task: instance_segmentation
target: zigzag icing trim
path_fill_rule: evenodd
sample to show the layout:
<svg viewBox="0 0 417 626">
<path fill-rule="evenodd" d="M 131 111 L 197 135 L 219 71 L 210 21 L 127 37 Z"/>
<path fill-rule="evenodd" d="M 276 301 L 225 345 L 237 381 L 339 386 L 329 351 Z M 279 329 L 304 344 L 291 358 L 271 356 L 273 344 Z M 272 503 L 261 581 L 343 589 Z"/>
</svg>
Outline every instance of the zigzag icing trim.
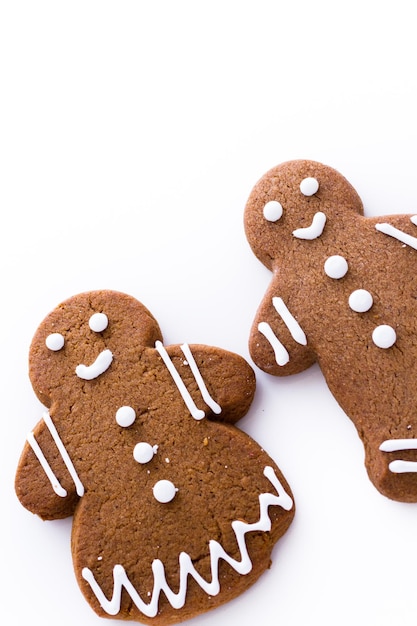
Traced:
<svg viewBox="0 0 417 626">
<path fill-rule="evenodd" d="M 238 520 L 232 521 L 232 526 L 239 548 L 241 559 L 236 560 L 226 553 L 223 547 L 215 540 L 210 540 L 209 545 L 212 580 L 207 581 L 197 572 L 188 553 L 182 552 L 179 556 L 179 591 L 176 593 L 172 591 L 166 580 L 164 565 L 161 560 L 155 559 L 152 564 L 152 569 L 154 577 L 154 585 L 150 602 L 145 603 L 131 583 L 123 566 L 119 564 L 115 565 L 113 572 L 114 585 L 112 599 L 108 599 L 96 581 L 92 572 L 89 568 L 84 568 L 81 575 L 90 585 L 104 611 L 110 615 L 117 615 L 120 610 L 122 590 L 123 586 L 140 612 L 149 617 L 157 616 L 160 593 L 163 592 L 173 608 L 178 609 L 183 607 L 186 600 L 188 575 L 192 576 L 197 583 L 208 595 L 216 596 L 220 591 L 219 575 L 218 571 L 220 558 L 224 560 L 237 572 L 242 575 L 248 574 L 252 568 L 252 563 L 249 556 L 245 540 L 245 535 L 250 532 L 262 531 L 268 533 L 271 529 L 271 521 L 268 514 L 268 506 L 279 506 L 288 511 L 292 508 L 293 502 L 290 496 L 285 492 L 272 467 L 266 466 L 263 472 L 279 494 L 264 493 L 259 496 L 260 514 L 259 521 L 251 524 Z"/>
</svg>

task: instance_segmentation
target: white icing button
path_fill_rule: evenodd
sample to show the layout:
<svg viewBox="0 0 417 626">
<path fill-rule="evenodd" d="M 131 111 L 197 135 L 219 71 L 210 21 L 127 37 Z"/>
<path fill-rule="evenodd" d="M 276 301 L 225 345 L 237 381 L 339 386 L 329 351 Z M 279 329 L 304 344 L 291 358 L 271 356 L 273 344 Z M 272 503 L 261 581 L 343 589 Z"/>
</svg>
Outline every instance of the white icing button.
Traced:
<svg viewBox="0 0 417 626">
<path fill-rule="evenodd" d="M 373 303 L 373 298 L 370 292 L 363 289 L 359 289 L 352 292 L 349 297 L 349 305 L 352 310 L 359 313 L 366 312 L 372 307 Z"/>
<path fill-rule="evenodd" d="M 128 406 L 121 406 L 116 412 L 116 421 L 119 426 L 124 427 L 128 427 L 132 425 L 136 419 L 136 415 L 135 411 L 132 407 Z"/>
<path fill-rule="evenodd" d="M 148 443 L 144 442 L 140 442 L 135 445 L 133 453 L 134 458 L 137 462 L 141 464 L 145 464 L 151 461 L 154 455 L 157 451 L 158 446 L 153 446 Z"/>
<path fill-rule="evenodd" d="M 393 346 L 396 341 L 396 334 L 395 329 L 388 325 L 380 325 L 375 328 L 372 334 L 372 339 L 376 346 L 380 348 L 387 349 Z"/>
<path fill-rule="evenodd" d="M 89 326 L 92 331 L 97 332 L 102 332 L 107 328 L 108 324 L 108 319 L 106 314 L 102 313 L 94 313 L 89 320 Z"/>
<path fill-rule="evenodd" d="M 304 179 L 303 179 L 300 184 L 300 190 L 302 194 L 306 196 L 311 196 L 318 192 L 319 187 L 319 183 L 316 178 L 312 177 L 308 177 Z"/>
<path fill-rule="evenodd" d="M 339 255 L 334 255 L 327 258 L 324 265 L 324 270 L 327 276 L 334 279 L 339 279 L 345 276 L 348 270 L 348 264 L 345 258 Z"/>
<path fill-rule="evenodd" d="M 53 333 L 46 337 L 45 343 L 48 349 L 52 351 L 58 351 L 62 349 L 64 345 L 65 341 L 64 337 L 62 334 L 58 333 Z"/>
<path fill-rule="evenodd" d="M 178 490 L 172 482 L 168 480 L 160 480 L 154 485 L 153 490 L 153 494 L 156 500 L 161 503 L 167 503 L 173 500 Z"/>
<path fill-rule="evenodd" d="M 263 214 L 266 220 L 272 222 L 276 222 L 281 218 L 283 213 L 283 209 L 282 204 L 277 201 L 273 200 L 266 203 L 263 210 Z"/>
</svg>

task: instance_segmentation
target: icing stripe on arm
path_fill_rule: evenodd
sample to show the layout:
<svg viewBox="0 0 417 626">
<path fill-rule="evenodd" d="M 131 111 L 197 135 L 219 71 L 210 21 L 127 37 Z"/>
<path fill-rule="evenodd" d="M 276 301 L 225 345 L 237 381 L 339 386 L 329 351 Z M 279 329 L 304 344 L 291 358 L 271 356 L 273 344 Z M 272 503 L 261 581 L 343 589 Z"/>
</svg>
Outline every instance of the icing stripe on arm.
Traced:
<svg viewBox="0 0 417 626">
<path fill-rule="evenodd" d="M 33 432 L 30 432 L 27 436 L 27 440 L 36 456 L 38 460 L 49 480 L 54 491 L 58 496 L 63 497 L 67 497 L 67 492 L 61 485 L 59 481 L 45 457 L 39 445 L 36 440 Z"/>
<path fill-rule="evenodd" d="M 379 450 L 386 452 L 394 452 L 408 450 L 417 450 L 417 439 L 413 438 L 414 439 L 394 439 L 386 440 L 380 445 Z M 389 463 L 389 468 L 392 473 L 417 473 L 417 461 L 406 461 L 398 459 Z"/>
<path fill-rule="evenodd" d="M 287 364 L 290 360 L 288 352 L 283 344 L 279 340 L 276 336 L 271 327 L 267 322 L 260 322 L 258 325 L 258 329 L 261 334 L 263 334 L 270 344 L 274 351 L 276 361 L 278 365 L 283 366 Z"/>
<path fill-rule="evenodd" d="M 70 457 L 64 445 L 48 412 L 45 412 L 43 416 L 44 421 L 52 437 L 64 463 L 71 476 L 76 487 L 76 492 L 79 497 L 84 496 L 84 487 L 77 473 Z M 63 497 L 67 497 L 67 491 L 61 485 L 48 462 L 35 438 L 34 433 L 30 432 L 27 439 L 46 474 L 51 483 L 53 489 L 58 496 Z"/>
<path fill-rule="evenodd" d="M 157 340 L 155 344 L 155 347 L 171 375 L 183 399 L 193 418 L 197 420 L 201 420 L 205 417 L 205 413 L 197 407 L 194 401 L 186 387 L 179 373 L 175 367 L 161 341 Z"/>
<path fill-rule="evenodd" d="M 300 325 L 291 313 L 284 302 L 281 297 L 272 297 L 273 306 L 282 319 L 286 325 L 291 335 L 296 342 L 302 345 L 307 345 L 307 339 L 305 334 Z"/>
<path fill-rule="evenodd" d="M 57 431 L 49 414 L 49 412 L 44 412 L 43 418 L 53 438 L 56 445 L 76 487 L 76 492 L 78 496 L 82 497 L 84 494 L 84 487 L 80 480 L 70 457 Z"/>
<path fill-rule="evenodd" d="M 208 406 L 212 409 L 215 414 L 220 414 L 222 410 L 220 406 L 210 395 L 193 356 L 191 350 L 187 344 L 182 344 L 181 348 L 187 360 L 201 393 L 204 400 Z"/>
<path fill-rule="evenodd" d="M 388 223 L 376 223 L 375 226 L 376 230 L 387 235 L 392 237 L 416 250 L 417 250 L 417 238 L 410 235 L 400 230 Z"/>
</svg>

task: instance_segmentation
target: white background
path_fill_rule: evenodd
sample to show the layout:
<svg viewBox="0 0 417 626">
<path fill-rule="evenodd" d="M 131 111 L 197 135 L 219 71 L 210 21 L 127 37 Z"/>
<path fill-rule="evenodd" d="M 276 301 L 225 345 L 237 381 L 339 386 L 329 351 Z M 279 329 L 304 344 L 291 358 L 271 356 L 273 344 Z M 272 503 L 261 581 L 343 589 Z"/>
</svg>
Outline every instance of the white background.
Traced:
<svg viewBox="0 0 417 626">
<path fill-rule="evenodd" d="M 42 408 L 35 398 L 27 377 L 27 351 L 34 331 L 47 313 L 65 298 L 88 289 L 109 288 L 127 292 L 142 301 L 159 320 L 166 344 L 187 341 L 221 346 L 248 357 L 247 342 L 252 320 L 269 281 L 269 273 L 252 255 L 243 233 L 243 208 L 251 188 L 265 171 L 288 158 L 309 158 L 330 164 L 347 177 L 362 197 L 367 215 L 417 212 L 417 49 L 413 1 L 219 1 L 6 1 L 0 3 L 0 142 L 1 394 L 0 479 L 2 520 L 0 544 L 2 618 L 8 626 L 41 623 L 45 626 L 93 626 L 103 623 L 84 601 L 73 576 L 70 552 L 71 520 L 44 523 L 23 509 L 14 495 L 14 473 L 26 434 L 40 418 Z M 362 445 L 352 425 L 331 396 L 317 366 L 300 375 L 278 380 L 257 371 L 258 389 L 252 409 L 240 425 L 262 444 L 282 469 L 292 487 L 298 507 L 294 523 L 274 551 L 272 568 L 247 593 L 224 607 L 189 622 L 194 626 L 207 626 L 216 620 L 233 625 L 392 625 L 417 623 L 416 592 L 417 546 L 417 505 L 396 504 L 377 493 L 364 471 Z"/>
</svg>

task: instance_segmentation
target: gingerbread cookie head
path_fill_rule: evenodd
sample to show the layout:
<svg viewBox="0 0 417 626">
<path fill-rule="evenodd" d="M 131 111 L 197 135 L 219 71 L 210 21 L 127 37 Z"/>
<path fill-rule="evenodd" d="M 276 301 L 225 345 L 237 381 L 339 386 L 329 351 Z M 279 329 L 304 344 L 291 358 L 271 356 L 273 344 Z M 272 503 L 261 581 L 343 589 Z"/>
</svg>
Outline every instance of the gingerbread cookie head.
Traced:
<svg viewBox="0 0 417 626">
<path fill-rule="evenodd" d="M 300 160 L 284 163 L 266 173 L 252 190 L 245 211 L 245 227 L 248 240 L 255 254 L 273 273 L 272 281 L 258 310 L 250 335 L 250 352 L 255 363 L 266 372 L 279 376 L 297 373 L 318 361 L 332 393 L 354 423 L 365 447 L 365 463 L 370 479 L 383 494 L 393 499 L 408 502 L 417 502 L 417 395 L 414 390 L 417 358 L 417 337 L 415 327 L 417 312 L 417 280 L 414 268 L 417 261 L 417 219 L 410 215 L 364 218 L 361 199 L 348 181 L 335 170 L 320 163 Z"/>
<path fill-rule="evenodd" d="M 217 348 L 187 344 L 164 347 L 157 322 L 146 308 L 132 297 L 117 292 L 99 291 L 77 295 L 58 306 L 37 329 L 30 351 L 30 376 L 35 392 L 47 408 L 42 419 L 29 435 L 16 474 L 16 492 L 24 507 L 48 520 L 73 515 L 72 549 L 75 575 L 86 598 L 98 615 L 155 624 L 176 623 L 215 607 L 239 595 L 269 567 L 272 547 L 289 526 L 294 510 L 290 489 L 273 460 L 249 437 L 233 425 L 248 410 L 255 390 L 254 372 L 241 357 Z"/>
<path fill-rule="evenodd" d="M 141 303 L 127 295 L 105 291 L 98 291 L 82 294 L 63 303 L 55 309 L 38 329 L 32 341 L 29 357 L 29 371 L 34 390 L 43 404 L 49 407 L 51 402 L 66 397 L 74 397 L 74 373 L 80 388 L 84 385 L 81 381 L 95 381 L 95 386 L 99 385 L 103 374 L 110 368 L 115 354 L 119 364 L 124 363 L 123 367 L 128 368 L 128 359 L 134 360 L 145 347 L 154 347 L 156 341 L 162 339 L 161 331 L 154 317 Z"/>
</svg>

